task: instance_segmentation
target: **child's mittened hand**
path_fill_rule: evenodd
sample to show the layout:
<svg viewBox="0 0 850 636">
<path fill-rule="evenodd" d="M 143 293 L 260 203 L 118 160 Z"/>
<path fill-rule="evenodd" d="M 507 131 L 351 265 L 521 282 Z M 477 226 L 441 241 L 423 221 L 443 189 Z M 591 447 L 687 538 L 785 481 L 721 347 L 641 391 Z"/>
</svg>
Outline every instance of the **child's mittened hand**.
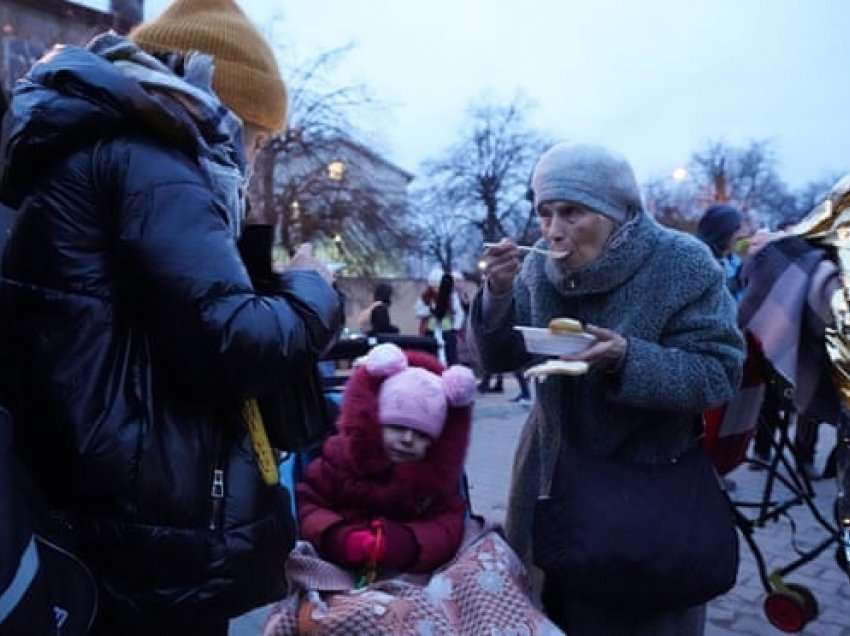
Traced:
<svg viewBox="0 0 850 636">
<path fill-rule="evenodd" d="M 356 530 L 346 533 L 343 543 L 343 554 L 346 561 L 351 565 L 358 566 L 366 563 L 374 546 L 375 536 L 371 530 Z"/>
</svg>

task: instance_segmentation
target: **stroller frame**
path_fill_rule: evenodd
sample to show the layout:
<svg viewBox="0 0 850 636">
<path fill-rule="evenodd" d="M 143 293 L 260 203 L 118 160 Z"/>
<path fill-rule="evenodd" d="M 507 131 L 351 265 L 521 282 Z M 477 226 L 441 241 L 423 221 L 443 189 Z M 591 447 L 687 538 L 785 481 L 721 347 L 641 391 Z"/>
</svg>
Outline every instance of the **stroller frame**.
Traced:
<svg viewBox="0 0 850 636">
<path fill-rule="evenodd" d="M 809 589 L 801 585 L 786 582 L 785 577 L 815 559 L 834 544 L 838 545 L 838 563 L 844 572 L 850 574 L 841 556 L 850 546 L 850 521 L 842 528 L 826 518 L 814 501 L 815 493 L 810 478 L 801 468 L 802 464 L 789 430 L 797 422 L 797 414 L 794 410 L 791 389 L 782 385 L 782 380 L 775 376 L 770 381 L 770 387 L 778 397 L 776 413 L 761 413 L 758 426 L 764 426 L 768 417 L 775 418 L 775 432 L 771 437 L 772 457 L 770 461 L 747 458 L 744 463 L 766 469 L 766 477 L 760 501 L 743 501 L 730 498 L 736 525 L 754 557 L 761 583 L 767 595 L 764 602 L 764 612 L 770 622 L 779 630 L 796 633 L 817 617 L 819 610 L 816 598 Z M 764 556 L 756 541 L 755 531 L 784 517 L 791 521 L 793 545 L 797 526 L 787 512 L 798 506 L 805 506 L 815 520 L 824 530 L 827 536 L 810 550 L 801 550 L 794 543 L 794 549 L 798 557 L 786 564 L 770 572 Z M 842 413 L 839 423 L 839 443 L 850 445 L 850 426 Z M 778 482 L 791 492 L 787 498 L 781 499 L 774 494 Z M 756 517 L 747 516 L 744 511 L 756 509 Z"/>
</svg>

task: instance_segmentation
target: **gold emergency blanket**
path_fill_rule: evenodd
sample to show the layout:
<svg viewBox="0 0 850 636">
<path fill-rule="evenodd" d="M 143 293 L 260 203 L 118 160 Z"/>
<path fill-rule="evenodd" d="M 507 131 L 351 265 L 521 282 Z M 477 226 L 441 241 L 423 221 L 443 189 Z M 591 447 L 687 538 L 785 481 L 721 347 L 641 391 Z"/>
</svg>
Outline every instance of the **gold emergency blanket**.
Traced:
<svg viewBox="0 0 850 636">
<path fill-rule="evenodd" d="M 843 415 L 837 424 L 838 442 L 836 451 L 838 491 L 838 519 L 840 523 L 845 556 L 850 560 L 850 419 L 850 327 L 850 175 L 846 175 L 835 184 L 824 201 L 817 206 L 801 221 L 789 229 L 789 233 L 804 238 L 812 244 L 826 249 L 832 257 L 839 270 L 840 283 L 831 300 L 831 307 L 834 318 L 834 326 L 826 328 L 825 345 L 831 362 L 834 381 L 842 403 Z"/>
</svg>

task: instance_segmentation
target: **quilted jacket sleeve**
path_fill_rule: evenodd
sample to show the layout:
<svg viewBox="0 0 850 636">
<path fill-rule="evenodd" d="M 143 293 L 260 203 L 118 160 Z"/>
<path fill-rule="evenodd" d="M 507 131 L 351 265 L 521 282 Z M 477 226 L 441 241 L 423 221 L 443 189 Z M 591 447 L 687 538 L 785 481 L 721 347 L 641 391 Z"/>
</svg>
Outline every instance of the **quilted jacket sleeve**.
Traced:
<svg viewBox="0 0 850 636">
<path fill-rule="evenodd" d="M 198 175 L 171 156 L 151 157 L 148 151 L 143 161 L 160 163 L 153 179 L 148 168 L 136 165 L 142 162 L 130 155 L 125 190 L 122 194 L 118 229 L 120 256 L 131 275 L 128 292 L 140 294 L 144 300 L 141 304 L 154 326 L 153 337 L 168 341 L 166 346 L 156 348 L 167 353 L 169 363 L 186 378 L 203 382 L 213 378 L 231 390 L 250 396 L 273 388 L 286 373 L 316 359 L 335 335 L 340 325 L 339 296 L 316 272 L 293 271 L 278 276 L 273 293 L 261 294 L 253 287 L 228 224 L 226 211 Z M 160 178 L 163 171 L 173 176 L 164 181 Z"/>
</svg>

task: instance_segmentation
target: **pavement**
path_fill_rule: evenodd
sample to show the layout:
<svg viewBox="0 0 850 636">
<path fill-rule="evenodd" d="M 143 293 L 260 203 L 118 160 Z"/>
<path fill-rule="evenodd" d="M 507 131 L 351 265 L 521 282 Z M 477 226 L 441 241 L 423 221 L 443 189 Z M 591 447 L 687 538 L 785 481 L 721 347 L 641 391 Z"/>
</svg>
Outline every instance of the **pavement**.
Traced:
<svg viewBox="0 0 850 636">
<path fill-rule="evenodd" d="M 470 494 L 475 512 L 495 521 L 503 521 L 513 458 L 519 435 L 529 409 L 508 401 L 518 392 L 512 378 L 505 377 L 505 393 L 482 395 L 476 405 L 472 439 L 467 461 L 467 472 L 470 483 Z M 728 594 L 709 603 L 706 636 L 770 636 L 783 634 L 769 623 L 763 612 L 765 593 L 757 573 L 756 562 L 746 543 L 741 540 L 741 561 L 737 584 Z M 833 547 L 788 576 L 786 581 L 806 586 L 815 595 L 820 612 L 818 617 L 807 625 L 801 633 L 805 636 L 850 636 L 850 578 L 836 566 Z M 797 506 L 790 511 L 791 522 L 784 518 L 756 530 L 755 539 L 770 569 L 780 567 L 796 559 L 795 547 L 806 550 L 826 539 L 827 535 L 807 509 Z M 760 500 L 766 473 L 753 471 L 743 466 L 728 476 L 736 483 L 733 500 Z M 244 615 L 231 622 L 230 636 L 255 636 L 262 633 L 262 626 L 268 611 L 267 606 Z M 834 480 L 815 482 L 815 504 L 830 519 L 836 487 Z M 836 440 L 833 427 L 821 426 L 816 465 L 821 469 Z M 776 495 L 783 500 L 788 494 L 780 490 Z M 792 524 L 797 534 L 792 538 Z M 749 509 L 745 514 L 754 515 Z"/>
</svg>

